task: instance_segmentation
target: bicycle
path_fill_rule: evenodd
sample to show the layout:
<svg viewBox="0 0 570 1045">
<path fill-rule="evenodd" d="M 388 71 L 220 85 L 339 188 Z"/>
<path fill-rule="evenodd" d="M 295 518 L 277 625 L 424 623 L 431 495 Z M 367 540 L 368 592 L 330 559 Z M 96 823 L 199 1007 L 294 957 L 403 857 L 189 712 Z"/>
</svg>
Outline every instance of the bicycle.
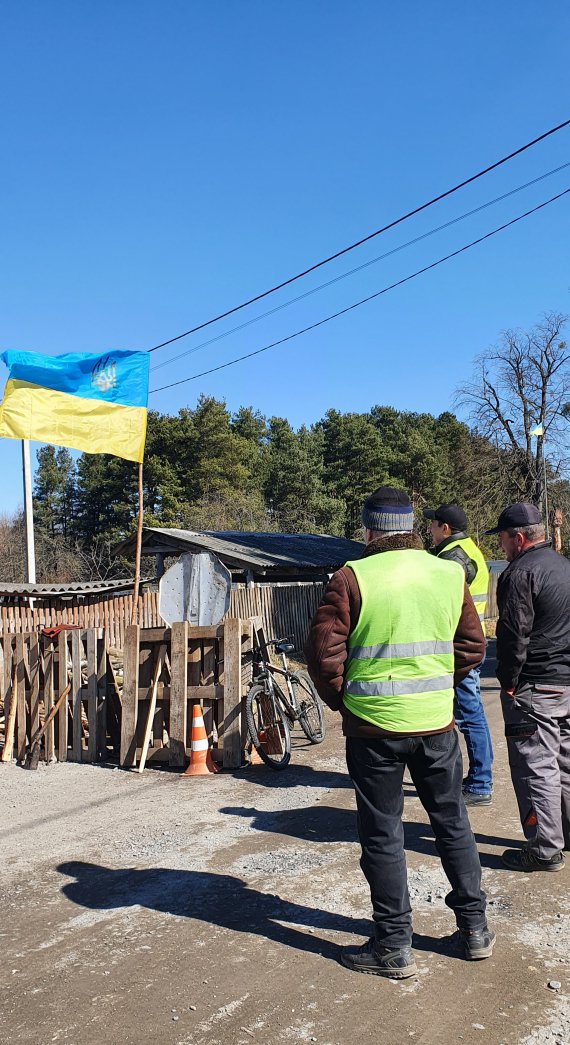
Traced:
<svg viewBox="0 0 570 1045">
<path fill-rule="evenodd" d="M 253 679 L 245 701 L 245 711 L 248 730 L 252 744 L 265 764 L 276 770 L 285 769 L 291 759 L 291 741 L 290 728 L 297 720 L 309 742 L 313 744 L 320 744 L 325 739 L 325 725 L 323 705 L 307 672 L 302 669 L 290 671 L 286 655 L 292 653 L 296 647 L 286 639 L 266 641 L 261 629 L 254 629 L 253 649 L 244 655 L 243 660 L 253 660 Z M 268 649 L 272 645 L 282 658 L 282 668 L 271 663 Z M 276 680 L 277 674 L 285 680 L 286 694 Z"/>
</svg>

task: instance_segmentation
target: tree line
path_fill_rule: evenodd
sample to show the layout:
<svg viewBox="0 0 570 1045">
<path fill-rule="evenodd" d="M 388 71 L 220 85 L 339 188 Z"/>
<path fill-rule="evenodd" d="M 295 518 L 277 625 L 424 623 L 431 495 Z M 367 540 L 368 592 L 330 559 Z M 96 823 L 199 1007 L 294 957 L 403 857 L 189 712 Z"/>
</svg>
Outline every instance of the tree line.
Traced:
<svg viewBox="0 0 570 1045">
<path fill-rule="evenodd" d="M 295 430 L 286 418 L 268 417 L 249 406 L 232 413 L 223 401 L 203 394 L 194 408 L 184 407 L 174 416 L 150 410 L 144 468 L 145 525 L 194 529 L 325 533 L 359 538 L 361 500 L 374 488 L 385 483 L 407 489 L 420 519 L 422 507 L 451 501 L 462 504 L 470 520 L 471 532 L 491 558 L 498 553 L 494 540 L 482 536 L 483 530 L 494 524 L 500 509 L 513 500 L 530 500 L 543 506 L 545 465 L 551 506 L 570 509 L 570 485 L 564 475 L 570 392 L 567 349 L 561 335 L 565 317 L 550 313 L 530 332 L 507 331 L 498 346 L 476 361 L 473 379 L 458 390 L 457 400 L 471 417 L 470 425 L 448 411 L 437 416 L 376 405 L 363 414 L 330 409 L 319 422 Z M 76 461 L 67 449 L 44 446 L 38 450 L 34 492 L 34 507 L 39 581 L 65 581 L 126 576 L 133 565 L 116 557 L 116 545 L 134 530 L 137 510 L 137 466 L 112 456 L 82 454 Z M 1 519 L 0 568 L 4 580 L 24 579 L 22 519 Z M 529 433 L 541 421 L 544 435 L 534 437 Z"/>
</svg>

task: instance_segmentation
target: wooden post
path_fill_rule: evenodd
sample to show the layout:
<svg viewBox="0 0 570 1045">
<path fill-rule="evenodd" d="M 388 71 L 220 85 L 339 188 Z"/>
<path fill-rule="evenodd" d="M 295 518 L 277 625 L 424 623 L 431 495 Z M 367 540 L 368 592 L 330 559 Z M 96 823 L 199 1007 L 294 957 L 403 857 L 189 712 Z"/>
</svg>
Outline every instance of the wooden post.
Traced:
<svg viewBox="0 0 570 1045">
<path fill-rule="evenodd" d="M 138 624 L 138 602 L 140 582 L 140 573 L 142 542 L 143 518 L 143 464 L 139 461 L 138 472 L 138 512 L 135 563 L 135 574 L 133 592 L 133 601 L 131 619 L 131 624 Z"/>
<path fill-rule="evenodd" d="M 241 622 L 239 618 L 229 618 L 224 621 L 224 653 L 223 744 L 223 768 L 239 768 L 241 761 Z"/>
<path fill-rule="evenodd" d="M 40 688 L 40 671 L 39 640 L 37 632 L 30 635 L 29 657 L 30 677 L 30 731 L 31 735 L 35 734 L 39 728 L 40 724 L 39 708 Z"/>
<path fill-rule="evenodd" d="M 67 760 L 68 733 L 68 697 L 66 697 L 58 713 L 58 761 L 62 762 Z M 59 663 L 58 686 L 58 698 L 67 687 L 67 632 L 63 631 L 58 634 L 58 659 Z"/>
<path fill-rule="evenodd" d="M 27 720 L 26 703 L 25 651 L 24 638 L 23 633 L 16 634 L 16 665 L 17 667 L 16 676 L 17 717 L 16 721 L 17 731 L 16 749 L 18 761 L 24 761 L 26 750 Z"/>
<path fill-rule="evenodd" d="M 73 717 L 72 757 L 74 762 L 82 762 L 82 724 L 81 720 L 82 704 L 81 698 L 82 694 L 81 661 L 83 650 L 80 630 L 73 630 L 72 635 L 72 680 L 71 697 Z"/>
<path fill-rule="evenodd" d="M 186 763 L 187 707 L 187 673 L 188 651 L 188 621 L 173 623 L 171 631 L 171 658 L 170 716 L 169 739 L 169 764 L 174 767 L 184 768 Z"/>
<path fill-rule="evenodd" d="M 104 630 L 97 640 L 97 759 L 106 759 L 107 722 L 107 653 L 105 633 Z"/>
<path fill-rule="evenodd" d="M 44 721 L 48 716 L 54 704 L 54 644 L 52 640 L 47 640 L 44 650 Z M 54 754 L 54 727 L 52 720 L 45 734 L 45 757 L 47 764 L 51 761 Z"/>
<path fill-rule="evenodd" d="M 136 762 L 136 733 L 138 706 L 140 629 L 138 625 L 129 625 L 126 629 L 125 635 L 124 656 L 121 728 L 120 765 L 126 768 L 132 768 Z"/>
<path fill-rule="evenodd" d="M 9 710 L 5 712 L 4 740 L 4 744 L 0 758 L 1 762 L 6 763 L 12 760 L 13 751 L 14 731 L 17 705 L 16 696 L 16 667 L 13 668 L 13 677 L 11 685 L 11 697 Z"/>
<path fill-rule="evenodd" d="M 167 648 L 164 642 L 158 648 L 151 689 L 151 696 L 143 740 L 140 760 L 138 772 L 142 774 L 145 767 L 156 710 L 157 694 L 159 681 L 163 666 Z"/>
<path fill-rule="evenodd" d="M 94 628 L 89 628 L 86 635 L 87 641 L 87 706 L 88 728 L 88 744 L 86 762 L 95 763 L 97 756 L 97 635 Z"/>
</svg>

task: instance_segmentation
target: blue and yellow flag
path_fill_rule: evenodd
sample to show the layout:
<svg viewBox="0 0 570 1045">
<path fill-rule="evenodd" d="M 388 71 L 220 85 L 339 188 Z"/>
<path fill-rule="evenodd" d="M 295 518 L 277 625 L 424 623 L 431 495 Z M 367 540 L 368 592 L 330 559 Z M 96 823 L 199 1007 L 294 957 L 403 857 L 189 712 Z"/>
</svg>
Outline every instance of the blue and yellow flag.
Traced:
<svg viewBox="0 0 570 1045">
<path fill-rule="evenodd" d="M 10 371 L 0 409 L 0 437 L 32 440 L 72 448 L 89 453 L 107 453 L 130 460 L 142 462 L 146 435 L 149 368 L 149 355 L 145 352 L 114 351 L 103 355 L 73 353 L 52 357 L 24 351 L 8 350 L 0 356 Z"/>
</svg>

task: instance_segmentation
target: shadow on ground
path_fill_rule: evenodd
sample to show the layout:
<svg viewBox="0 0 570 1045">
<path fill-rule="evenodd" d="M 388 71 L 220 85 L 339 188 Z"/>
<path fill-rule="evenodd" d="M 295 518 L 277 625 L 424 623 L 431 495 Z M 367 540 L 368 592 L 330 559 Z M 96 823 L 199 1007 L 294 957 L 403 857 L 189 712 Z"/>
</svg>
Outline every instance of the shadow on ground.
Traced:
<svg viewBox="0 0 570 1045">
<path fill-rule="evenodd" d="M 352 788 L 352 783 L 347 772 L 339 772 L 313 768 L 309 766 L 289 764 L 285 771 L 277 771 L 263 765 L 252 766 L 236 771 L 236 777 L 239 773 L 239 780 L 268 788 L 281 790 L 294 787 L 315 787 L 331 789 Z"/>
<path fill-rule="evenodd" d="M 321 955 L 337 962 L 339 951 L 338 945 L 310 933 L 312 928 L 368 936 L 372 933 L 372 923 L 367 919 L 353 918 L 283 900 L 278 896 L 264 893 L 250 887 L 241 879 L 223 874 L 163 868 L 149 869 L 114 869 L 81 861 L 70 861 L 58 865 L 57 869 L 61 874 L 74 879 L 63 886 L 62 892 L 74 904 L 92 910 L 111 910 L 138 906 L 159 912 L 209 923 L 232 931 L 253 934 L 298 950 Z M 414 933 L 414 946 L 419 949 L 456 957 L 454 936 L 440 938 Z M 308 932 L 292 927 L 290 923 L 305 927 Z"/>
<path fill-rule="evenodd" d="M 317 807 L 264 812 L 253 807 L 237 806 L 222 807 L 219 811 L 223 814 L 250 819 L 253 830 L 289 836 L 302 840 L 323 843 L 358 842 L 355 810 L 321 805 Z M 405 849 L 424 855 L 437 856 L 435 842 L 429 825 L 412 821 L 404 821 Z M 488 845 L 500 847 L 520 846 L 520 841 L 475 832 L 475 838 L 478 845 Z M 496 870 L 505 870 L 499 854 L 480 853 L 481 866 Z"/>
</svg>

